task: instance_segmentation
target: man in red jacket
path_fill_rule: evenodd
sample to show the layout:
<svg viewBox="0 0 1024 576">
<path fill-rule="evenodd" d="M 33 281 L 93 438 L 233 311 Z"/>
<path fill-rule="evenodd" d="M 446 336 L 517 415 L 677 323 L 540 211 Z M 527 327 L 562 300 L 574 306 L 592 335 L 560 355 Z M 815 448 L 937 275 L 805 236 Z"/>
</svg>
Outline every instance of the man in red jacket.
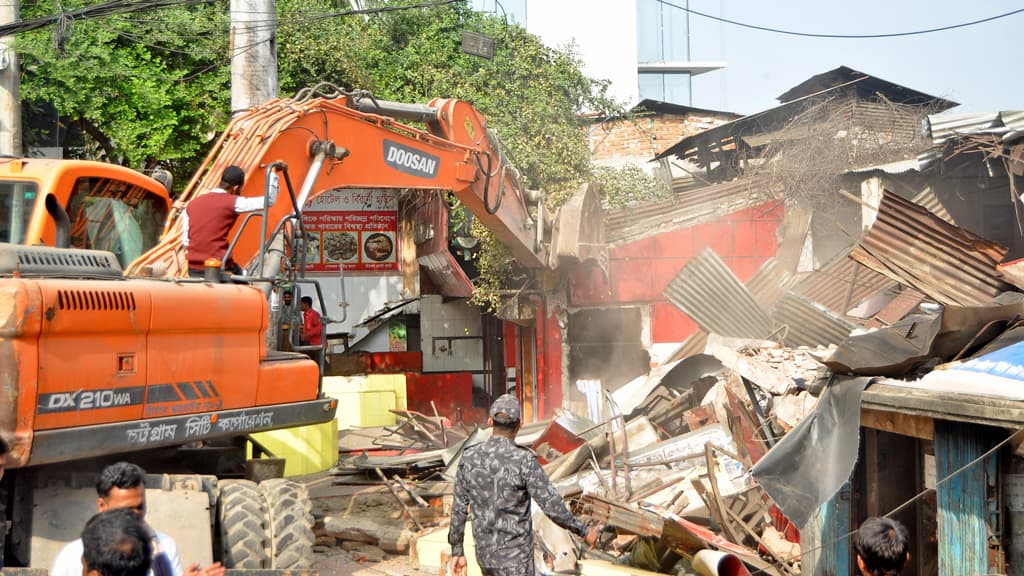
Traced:
<svg viewBox="0 0 1024 576">
<path fill-rule="evenodd" d="M 244 171 L 239 166 L 231 165 L 224 169 L 218 186 L 207 193 L 194 198 L 188 205 L 182 218 L 183 244 L 186 248 L 190 276 L 202 277 L 206 259 L 212 258 L 224 261 L 229 245 L 228 236 L 240 213 L 262 210 L 264 206 L 264 196 L 246 197 L 239 196 L 245 177 Z M 242 274 L 241 268 L 230 258 L 225 264 L 226 269 L 237 274 Z M 267 199 L 270 206 L 276 202 L 278 187 L 271 185 Z"/>
<path fill-rule="evenodd" d="M 321 316 L 312 306 L 313 302 L 311 296 L 303 296 L 300 300 L 300 306 L 303 316 L 303 323 L 304 323 L 302 336 L 303 344 L 310 345 L 322 345 L 322 325 Z"/>
</svg>

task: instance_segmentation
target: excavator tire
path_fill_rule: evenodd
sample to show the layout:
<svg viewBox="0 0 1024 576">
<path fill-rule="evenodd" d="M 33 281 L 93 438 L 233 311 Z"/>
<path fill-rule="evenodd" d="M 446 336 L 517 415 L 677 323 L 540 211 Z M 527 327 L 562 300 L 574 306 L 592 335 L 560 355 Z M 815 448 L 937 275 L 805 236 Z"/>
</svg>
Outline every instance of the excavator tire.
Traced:
<svg viewBox="0 0 1024 576">
<path fill-rule="evenodd" d="M 261 483 L 260 488 L 265 504 L 267 519 L 266 523 L 270 548 L 270 567 L 274 569 L 306 569 L 310 567 L 312 559 L 312 550 L 315 540 L 312 528 L 314 521 L 311 501 L 304 485 L 286 479 L 270 479 Z"/>
<path fill-rule="evenodd" d="M 267 531 L 264 524 L 266 515 L 264 500 L 256 484 L 246 480 L 225 480 L 220 482 L 220 491 L 218 501 L 218 532 L 221 550 L 221 561 L 226 568 L 241 569 L 256 569 L 265 568 L 267 563 Z"/>
</svg>

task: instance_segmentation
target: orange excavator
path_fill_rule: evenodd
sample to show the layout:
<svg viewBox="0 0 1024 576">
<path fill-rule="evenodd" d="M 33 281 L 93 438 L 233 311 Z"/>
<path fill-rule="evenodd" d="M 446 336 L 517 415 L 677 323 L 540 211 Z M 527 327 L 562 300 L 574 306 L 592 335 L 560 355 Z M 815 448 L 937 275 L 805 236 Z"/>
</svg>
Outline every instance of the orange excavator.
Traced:
<svg viewBox="0 0 1024 576">
<path fill-rule="evenodd" d="M 310 287 L 323 300 L 316 281 L 303 279 L 305 245 L 302 210 L 316 195 L 341 188 L 384 188 L 408 190 L 449 190 L 505 243 L 524 268 L 545 268 L 549 264 L 542 238 L 542 202 L 524 189 L 481 114 L 465 101 L 438 99 L 422 105 L 376 101 L 371 95 L 322 86 L 248 110 L 232 121 L 171 210 L 159 243 L 126 267 L 111 251 L 70 247 L 69 204 L 55 207 L 52 246 L 0 245 L 0 432 L 11 444 L 0 500 L 11 529 L 5 540 L 6 565 L 46 567 L 61 541 L 73 539 L 87 514 L 74 515 L 53 490 L 118 458 L 143 462 L 151 473 L 194 471 L 206 476 L 152 477 L 153 488 L 189 487 L 210 495 L 200 513 L 214 529 L 200 545 L 215 549 L 212 557 L 236 568 L 297 569 L 308 566 L 312 541 L 308 497 L 299 485 L 285 481 L 216 480 L 226 456 L 205 469 L 181 456 L 201 449 L 237 446 L 235 439 L 255 432 L 325 422 L 334 417 L 336 402 L 321 395 L 319 366 L 305 354 L 280 351 L 274 293 L 284 284 Z M 232 232 L 229 256 L 245 266 L 245 274 L 231 276 L 211 265 L 204 279 L 187 278 L 180 218 L 189 201 L 213 188 L 225 167 L 236 164 L 246 172 L 243 196 L 267 195 L 275 185 L 281 191 L 275 204 L 241 218 Z M 186 515 L 189 498 L 179 495 L 172 505 L 174 522 L 195 533 L 195 522 Z M 299 347 L 300 351 L 322 351 L 322 346 Z M 151 524 L 169 530 L 151 515 Z"/>
</svg>

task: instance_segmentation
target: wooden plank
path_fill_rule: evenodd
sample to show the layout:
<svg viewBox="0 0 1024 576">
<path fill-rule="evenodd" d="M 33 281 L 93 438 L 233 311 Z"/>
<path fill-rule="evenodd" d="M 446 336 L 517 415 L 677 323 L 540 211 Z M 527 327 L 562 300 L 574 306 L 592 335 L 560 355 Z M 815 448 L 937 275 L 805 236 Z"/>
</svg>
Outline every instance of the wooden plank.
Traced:
<svg viewBox="0 0 1024 576">
<path fill-rule="evenodd" d="M 418 520 L 412 513 L 393 486 L 389 483 L 387 478 L 383 473 L 380 468 L 375 468 L 376 473 L 397 501 L 405 513 L 416 526 L 419 531 L 423 531 L 423 527 Z"/>
<path fill-rule="evenodd" d="M 408 495 L 416 501 L 420 508 L 425 508 L 430 507 L 428 503 L 414 491 L 412 487 L 396 474 L 392 476 L 393 480 L 399 484 Z"/>
<path fill-rule="evenodd" d="M 1024 402 L 965 394 L 956 394 L 877 383 L 865 389 L 862 400 L 862 409 L 866 408 L 935 418 L 939 419 L 982 424 L 999 427 L 1018 428 L 1024 419 Z"/>
<path fill-rule="evenodd" d="M 934 421 L 930 417 L 864 408 L 861 412 L 861 426 L 925 440 L 934 440 Z"/>
</svg>

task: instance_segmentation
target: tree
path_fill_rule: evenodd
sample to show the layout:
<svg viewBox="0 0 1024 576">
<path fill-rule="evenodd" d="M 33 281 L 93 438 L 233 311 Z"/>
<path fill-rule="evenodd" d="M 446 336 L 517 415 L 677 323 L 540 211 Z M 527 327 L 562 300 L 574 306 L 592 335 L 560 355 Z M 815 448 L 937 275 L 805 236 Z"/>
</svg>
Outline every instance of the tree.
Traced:
<svg viewBox="0 0 1024 576">
<path fill-rule="evenodd" d="M 150 168 L 159 161 L 190 171 L 201 158 L 209 139 L 225 124 L 229 111 L 226 3 L 222 1 L 65 23 L 20 35 L 17 44 L 22 64 L 21 97 L 27 109 L 55 106 L 59 114 L 58 136 L 61 145 L 70 147 L 69 134 L 84 133 L 76 156 L 101 158 L 138 168 Z M 22 4 L 22 18 L 44 16 L 84 6 L 83 0 L 69 2 L 45 0 Z"/>
</svg>

